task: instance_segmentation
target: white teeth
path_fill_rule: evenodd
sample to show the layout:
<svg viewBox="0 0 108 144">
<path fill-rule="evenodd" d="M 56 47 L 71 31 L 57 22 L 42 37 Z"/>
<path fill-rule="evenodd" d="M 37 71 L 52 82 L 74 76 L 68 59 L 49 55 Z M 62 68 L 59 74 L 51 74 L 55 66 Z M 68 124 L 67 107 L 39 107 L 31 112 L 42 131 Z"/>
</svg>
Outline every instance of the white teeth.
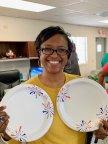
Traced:
<svg viewBox="0 0 108 144">
<path fill-rule="evenodd" d="M 58 61 L 50 61 L 50 63 L 54 64 L 58 64 L 60 62 Z"/>
</svg>

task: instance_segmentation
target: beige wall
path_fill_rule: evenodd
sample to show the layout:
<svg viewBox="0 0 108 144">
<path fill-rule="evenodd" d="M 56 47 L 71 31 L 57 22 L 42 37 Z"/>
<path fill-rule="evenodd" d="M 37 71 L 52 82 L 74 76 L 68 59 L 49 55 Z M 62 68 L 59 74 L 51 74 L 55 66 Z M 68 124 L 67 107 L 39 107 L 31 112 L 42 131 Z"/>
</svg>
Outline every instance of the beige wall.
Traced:
<svg viewBox="0 0 108 144">
<path fill-rule="evenodd" d="M 84 75 L 88 74 L 90 71 L 96 69 L 96 58 L 95 37 L 99 37 L 98 33 L 98 29 L 100 29 L 95 27 L 79 26 L 67 24 L 64 24 L 45 21 L 35 20 L 24 19 L 8 17 L 0 16 L 0 41 L 34 41 L 38 33 L 44 28 L 48 26 L 55 25 L 59 25 L 63 27 L 66 31 L 70 33 L 74 36 L 87 36 L 88 38 L 88 62 L 86 65 L 82 65 L 80 66 L 81 72 Z M 108 32 L 108 29 L 106 29 L 104 30 Z M 108 36 L 107 37 L 108 39 Z M 107 48 L 108 50 L 108 47 Z"/>
</svg>

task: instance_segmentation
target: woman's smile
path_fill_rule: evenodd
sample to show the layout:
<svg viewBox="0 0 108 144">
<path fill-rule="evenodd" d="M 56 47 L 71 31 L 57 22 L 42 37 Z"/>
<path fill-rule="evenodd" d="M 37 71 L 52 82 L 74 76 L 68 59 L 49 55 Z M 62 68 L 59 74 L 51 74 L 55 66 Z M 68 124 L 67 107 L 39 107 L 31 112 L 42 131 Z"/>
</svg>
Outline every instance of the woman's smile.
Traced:
<svg viewBox="0 0 108 144">
<path fill-rule="evenodd" d="M 54 65 L 59 64 L 59 61 L 49 61 L 49 63 L 54 64 Z"/>
<path fill-rule="evenodd" d="M 47 64 L 47 68 L 51 71 L 59 71 L 60 70 L 62 66 L 61 61 L 56 61 L 58 60 L 52 61 L 53 60 L 48 60 L 46 64 Z"/>
</svg>

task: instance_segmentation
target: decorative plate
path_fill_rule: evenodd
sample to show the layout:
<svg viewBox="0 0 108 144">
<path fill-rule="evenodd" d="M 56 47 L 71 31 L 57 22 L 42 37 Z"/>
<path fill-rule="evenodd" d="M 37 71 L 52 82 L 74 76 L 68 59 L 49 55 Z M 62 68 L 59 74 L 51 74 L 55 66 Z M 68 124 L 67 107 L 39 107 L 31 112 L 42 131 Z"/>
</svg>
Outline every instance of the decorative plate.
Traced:
<svg viewBox="0 0 108 144">
<path fill-rule="evenodd" d="M 80 78 L 78 79 L 72 80 L 67 83 L 60 89 L 57 99 L 57 106 L 58 112 L 61 118 L 67 126 L 77 131 L 86 132 L 93 131 L 99 128 L 99 122 L 103 119 L 108 120 L 108 96 L 106 91 L 101 85 L 94 81 L 87 78 Z"/>
<path fill-rule="evenodd" d="M 31 84 L 21 84 L 19 85 L 14 87 L 7 92 L 2 100 L 2 105 L 4 105 L 6 106 L 6 110 L 5 110 L 10 117 L 8 125 L 6 129 L 7 134 L 12 138 L 21 142 L 27 142 L 36 140 L 40 138 L 47 133 L 51 125 L 53 120 L 53 116 L 54 112 L 53 105 L 50 98 L 46 92 L 42 89 L 38 87 Z"/>
</svg>

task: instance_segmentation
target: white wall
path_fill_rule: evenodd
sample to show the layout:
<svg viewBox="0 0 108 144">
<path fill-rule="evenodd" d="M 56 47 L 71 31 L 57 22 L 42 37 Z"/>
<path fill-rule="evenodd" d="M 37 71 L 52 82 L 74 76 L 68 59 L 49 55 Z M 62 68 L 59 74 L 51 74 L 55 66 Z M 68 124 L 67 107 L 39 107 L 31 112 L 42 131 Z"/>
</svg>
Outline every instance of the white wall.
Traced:
<svg viewBox="0 0 108 144">
<path fill-rule="evenodd" d="M 80 66 L 81 72 L 84 75 L 88 74 L 90 71 L 96 69 L 96 54 L 95 41 L 95 37 L 99 37 L 98 33 L 98 29 L 100 28 L 93 27 L 81 26 L 66 24 L 57 23 L 46 21 L 37 20 L 33 20 L 17 18 L 8 17 L 0 16 L 0 41 L 34 41 L 38 33 L 44 28 L 48 26 L 54 25 L 58 25 L 62 26 L 65 30 L 66 31 L 70 33 L 74 36 L 87 36 L 88 38 L 88 62 L 86 65 L 82 65 Z M 108 29 L 106 29 L 104 30 L 108 32 Z M 108 36 L 107 37 L 108 39 Z M 107 48 L 108 50 L 108 47 Z"/>
</svg>

